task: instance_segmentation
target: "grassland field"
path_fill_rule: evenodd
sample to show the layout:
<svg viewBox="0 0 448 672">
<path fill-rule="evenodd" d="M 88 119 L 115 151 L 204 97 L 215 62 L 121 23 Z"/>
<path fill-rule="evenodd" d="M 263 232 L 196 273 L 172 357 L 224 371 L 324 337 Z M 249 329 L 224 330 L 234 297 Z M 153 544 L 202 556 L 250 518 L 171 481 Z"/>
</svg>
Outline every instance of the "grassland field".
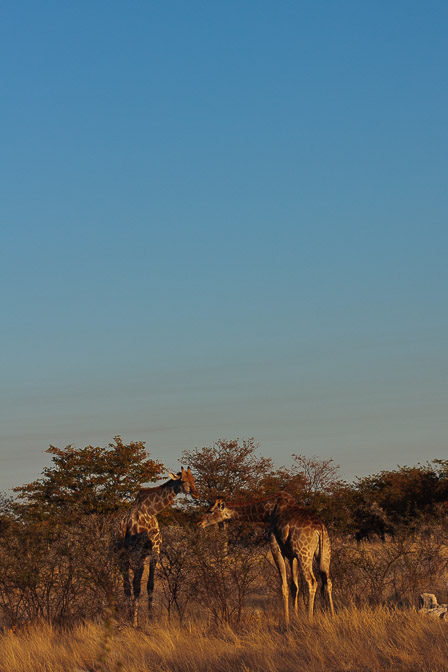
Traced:
<svg viewBox="0 0 448 672">
<path fill-rule="evenodd" d="M 157 619 L 139 628 L 120 626 L 111 619 L 103 623 L 88 622 L 69 628 L 58 628 L 42 623 L 3 633 L 0 638 L 0 672 L 143 672 L 297 672 L 301 670 L 312 672 L 335 671 L 366 672 L 375 671 L 440 672 L 448 670 L 448 624 L 422 615 L 413 610 L 390 610 L 382 607 L 371 609 L 340 609 L 334 618 L 323 612 L 317 613 L 313 624 L 308 623 L 305 617 L 294 620 L 288 631 L 282 624 L 282 612 L 258 610 L 248 615 L 248 619 L 237 628 L 219 627 L 202 620 L 175 625 Z"/>
</svg>

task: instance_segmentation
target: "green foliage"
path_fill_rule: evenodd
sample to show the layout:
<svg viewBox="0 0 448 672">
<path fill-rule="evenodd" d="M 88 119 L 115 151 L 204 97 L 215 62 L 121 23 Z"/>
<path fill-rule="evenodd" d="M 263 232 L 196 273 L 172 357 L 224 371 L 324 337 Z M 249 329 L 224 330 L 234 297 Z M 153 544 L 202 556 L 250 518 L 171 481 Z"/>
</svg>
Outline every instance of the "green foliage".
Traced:
<svg viewBox="0 0 448 672">
<path fill-rule="evenodd" d="M 182 452 L 182 463 L 190 465 L 194 475 L 196 484 L 201 496 L 201 500 L 213 503 L 217 496 L 233 499 L 256 496 L 264 491 L 262 486 L 274 470 L 272 459 L 257 456 L 256 452 L 259 446 L 252 437 L 242 441 L 238 439 L 230 440 L 220 439 L 211 446 Z"/>
<path fill-rule="evenodd" d="M 378 474 L 359 479 L 355 489 L 365 503 L 376 502 L 394 522 L 405 523 L 423 513 L 430 513 L 436 510 L 438 504 L 448 500 L 448 461 L 442 460 L 435 460 L 432 462 L 412 467 L 404 466 L 392 471 L 383 471 Z"/>
<path fill-rule="evenodd" d="M 144 442 L 131 442 L 125 445 L 120 436 L 115 436 L 113 442 L 105 447 L 94 447 L 90 445 L 80 449 L 70 445 L 62 449 L 52 446 L 46 451 L 52 455 L 53 465 L 43 470 L 43 477 L 29 484 L 15 488 L 19 498 L 14 506 L 16 513 L 22 520 L 51 518 L 52 521 L 70 521 L 86 514 L 99 513 L 111 513 L 118 510 L 134 498 L 143 483 L 156 480 L 165 469 L 161 463 L 150 458 L 145 448 Z"/>
</svg>

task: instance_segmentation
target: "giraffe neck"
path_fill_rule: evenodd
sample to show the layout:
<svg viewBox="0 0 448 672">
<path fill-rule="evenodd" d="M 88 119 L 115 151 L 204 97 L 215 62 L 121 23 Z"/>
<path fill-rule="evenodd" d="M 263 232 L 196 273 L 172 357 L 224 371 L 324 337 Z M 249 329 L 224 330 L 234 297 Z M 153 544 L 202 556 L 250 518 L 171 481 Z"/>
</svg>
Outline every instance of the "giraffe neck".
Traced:
<svg viewBox="0 0 448 672">
<path fill-rule="evenodd" d="M 139 509 L 145 509 L 145 512 L 151 515 L 155 515 L 160 512 L 172 503 L 177 495 L 180 491 L 181 487 L 180 481 L 171 479 L 160 486 L 153 488 L 142 489 L 137 497 L 136 503 Z"/>
<path fill-rule="evenodd" d="M 261 500 L 255 500 L 245 503 L 230 502 L 226 505 L 231 514 L 231 519 L 247 522 L 270 522 L 273 513 L 277 503 L 275 496 Z"/>
</svg>

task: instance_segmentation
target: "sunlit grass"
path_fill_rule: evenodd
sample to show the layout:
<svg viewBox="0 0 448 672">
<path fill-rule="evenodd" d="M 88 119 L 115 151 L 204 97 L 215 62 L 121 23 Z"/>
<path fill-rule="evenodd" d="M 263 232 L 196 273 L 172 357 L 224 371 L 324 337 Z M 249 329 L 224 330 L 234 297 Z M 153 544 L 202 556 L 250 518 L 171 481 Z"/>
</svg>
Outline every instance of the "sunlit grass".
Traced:
<svg viewBox="0 0 448 672">
<path fill-rule="evenodd" d="M 378 608 L 341 610 L 333 620 L 328 614 L 318 613 L 312 626 L 304 618 L 294 622 L 288 632 L 281 624 L 281 614 L 257 613 L 239 628 L 217 627 L 203 621 L 179 626 L 156 622 L 139 629 L 92 623 L 88 623 L 61 630 L 44 623 L 13 632 L 6 632 L 0 636 L 0 672 L 79 672 L 83 670 L 141 672 L 148 670 L 160 672 L 226 672 L 235 671 L 271 672 L 278 671 L 286 672 L 331 670 L 360 672 L 405 670 L 436 672 L 448 670 L 448 623 L 428 618 L 411 611 L 394 611 Z"/>
</svg>

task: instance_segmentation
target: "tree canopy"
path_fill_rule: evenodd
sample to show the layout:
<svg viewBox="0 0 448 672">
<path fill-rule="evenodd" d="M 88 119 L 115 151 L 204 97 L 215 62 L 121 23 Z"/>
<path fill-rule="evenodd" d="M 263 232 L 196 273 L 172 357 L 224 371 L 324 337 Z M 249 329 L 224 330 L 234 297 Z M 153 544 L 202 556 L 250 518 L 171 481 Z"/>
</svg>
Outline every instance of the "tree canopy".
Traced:
<svg viewBox="0 0 448 672">
<path fill-rule="evenodd" d="M 264 491 L 264 483 L 274 470 L 272 459 L 256 455 L 258 445 L 253 438 L 243 440 L 237 439 L 230 440 L 221 439 L 208 446 L 197 449 L 184 451 L 182 455 L 183 462 L 191 466 L 195 477 L 196 484 L 202 499 L 212 504 L 217 496 L 233 499 L 256 496 Z"/>
<path fill-rule="evenodd" d="M 431 513 L 437 505 L 448 500 L 448 460 L 434 460 L 423 465 L 419 464 L 412 467 L 400 467 L 396 470 L 385 471 L 359 479 L 356 485 L 357 494 L 361 496 L 364 501 L 369 502 L 376 501 L 394 521 L 404 522 L 422 513 Z"/>
<path fill-rule="evenodd" d="M 124 443 L 120 436 L 115 436 L 113 441 L 105 447 L 87 446 L 81 449 L 69 444 L 64 448 L 50 446 L 46 452 L 52 454 L 52 465 L 43 469 L 43 477 L 25 485 L 14 488 L 19 497 L 14 507 L 20 518 L 44 518 L 50 516 L 57 519 L 69 519 L 92 513 L 110 513 L 118 510 L 135 497 L 142 484 L 156 480 L 165 469 L 161 462 L 151 459 L 145 447 L 145 443 L 140 441 Z"/>
</svg>

